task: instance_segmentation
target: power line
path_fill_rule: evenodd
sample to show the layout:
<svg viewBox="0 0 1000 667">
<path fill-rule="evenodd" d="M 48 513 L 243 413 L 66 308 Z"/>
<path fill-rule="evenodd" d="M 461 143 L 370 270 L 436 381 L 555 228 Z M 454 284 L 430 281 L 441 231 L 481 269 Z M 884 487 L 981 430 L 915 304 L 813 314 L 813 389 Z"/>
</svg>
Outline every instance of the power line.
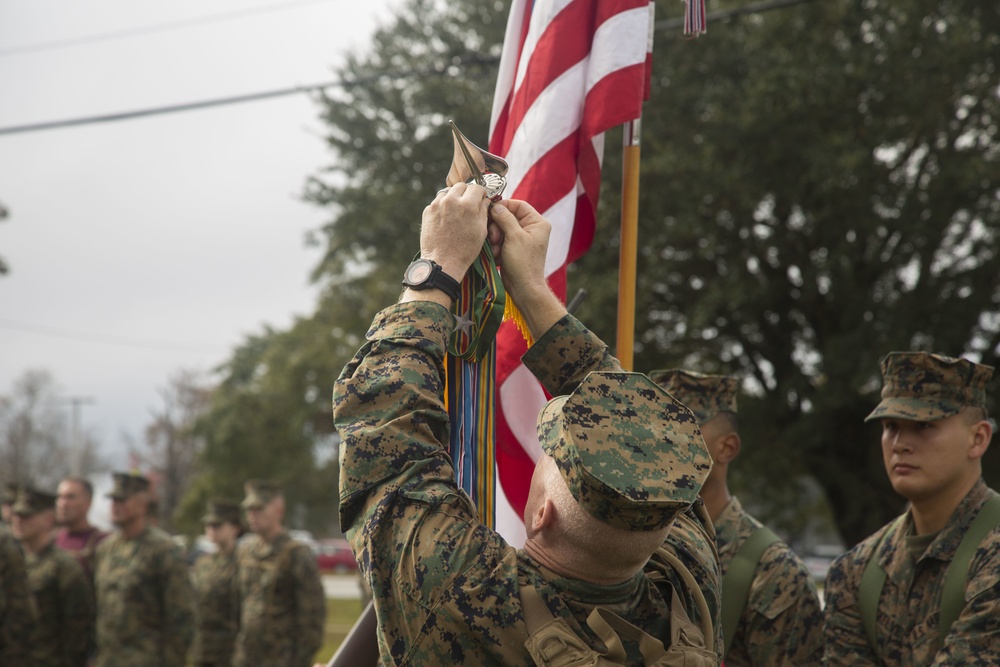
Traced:
<svg viewBox="0 0 1000 667">
<path fill-rule="evenodd" d="M 122 112 L 110 114 L 36 123 L 0 128 L 0 135 L 14 134 L 126 120 L 150 116 L 167 114 L 256 101 L 313 91 L 341 85 L 338 81 L 325 84 L 319 84 L 282 89 L 222 98 Z"/>
<path fill-rule="evenodd" d="M 79 341 L 112 345 L 123 347 L 130 347 L 168 351 L 209 352 L 221 352 L 223 347 L 174 342 L 131 338 L 99 333 L 82 332 L 43 326 L 0 319 L 0 328 Z"/>
<path fill-rule="evenodd" d="M 0 135 L 14 134 L 118 121 L 243 103 L 335 88 L 347 88 L 370 84 L 382 78 L 400 79 L 415 76 L 425 76 L 445 74 L 447 68 L 443 65 L 433 67 L 383 72 L 351 80 L 344 80 L 318 84 L 314 84 L 221 98 L 101 115 L 4 127 L 0 127 Z M 499 57 L 487 56 L 477 56 L 470 59 L 469 64 L 498 62 Z"/>
<path fill-rule="evenodd" d="M 382 78 L 401 79 L 416 76 L 447 75 L 447 69 L 457 65 L 453 62 L 448 65 L 437 65 L 433 67 L 381 72 L 349 81 L 345 80 L 300 86 L 222 98 L 102 115 L 5 127 L 0 127 L 0 136 L 110 122 L 245 103 L 335 88 L 349 88 L 372 83 Z M 772 1 L 737 9 L 714 12 L 706 16 L 709 21 L 724 20 L 743 15 L 787 8 L 798 5 L 812 2 L 816 0 L 772 0 Z M 475 64 L 490 64 L 499 62 L 499 56 L 474 55 L 456 64 L 460 67 Z M 656 22 L 654 26 L 656 30 L 674 29 L 683 25 L 683 17 Z"/>
<path fill-rule="evenodd" d="M 293 0 L 291 1 L 257 6 L 244 9 L 163 23 L 155 24 L 84 36 L 14 46 L 0 49 L 0 57 L 57 49 L 129 38 L 141 35 L 182 29 L 205 24 L 229 21 L 267 13 L 272 13 L 294 9 L 304 6 L 326 3 L 332 0 Z"/>
</svg>

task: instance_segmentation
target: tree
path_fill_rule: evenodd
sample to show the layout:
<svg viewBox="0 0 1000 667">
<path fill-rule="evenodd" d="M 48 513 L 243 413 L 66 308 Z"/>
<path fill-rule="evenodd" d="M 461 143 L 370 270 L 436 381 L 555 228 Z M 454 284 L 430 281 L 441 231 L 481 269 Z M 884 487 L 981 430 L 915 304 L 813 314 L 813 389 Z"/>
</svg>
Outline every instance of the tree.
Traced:
<svg viewBox="0 0 1000 667">
<path fill-rule="evenodd" d="M 72 446 L 68 440 L 69 424 L 66 413 L 66 401 L 59 397 L 59 388 L 49 371 L 35 369 L 26 371 L 15 381 L 9 394 L 0 396 L 0 468 L 4 482 L 35 485 L 43 489 L 54 490 L 59 480 L 69 474 L 89 474 L 101 465 L 96 453 L 96 442 L 91 434 L 84 432 Z"/>
<path fill-rule="evenodd" d="M 156 480 L 156 490 L 160 505 L 160 515 L 165 519 L 164 528 L 171 531 L 173 524 L 173 516 L 196 471 L 197 459 L 204 443 L 195 431 L 196 421 L 207 409 L 212 390 L 200 373 L 190 370 L 178 370 L 169 380 L 167 386 L 158 390 L 163 405 L 151 413 L 152 421 L 144 428 L 148 454 L 145 458 L 147 465 L 153 469 Z"/>
<path fill-rule="evenodd" d="M 846 542 L 856 542 L 900 510 L 902 502 L 888 487 L 878 445 L 878 426 L 862 422 L 878 400 L 880 358 L 890 350 L 916 349 L 968 355 L 995 366 L 1000 348 L 1000 273 L 995 268 L 1000 229 L 1000 99 L 998 93 L 1000 6 L 974 2 L 902 3 L 870 0 L 846 3 L 810 3 L 713 27 L 708 37 L 691 44 L 660 41 L 655 53 L 653 94 L 645 113 L 636 358 L 640 370 L 677 365 L 744 374 L 753 390 L 740 411 L 753 453 L 739 464 L 759 479 L 755 491 L 765 494 L 796 474 L 812 474 L 825 491 Z M 590 285 L 612 284 L 617 258 L 598 246 L 578 264 L 572 278 Z M 605 336 L 613 335 L 601 314 L 614 309 L 613 294 L 597 291 L 580 312 Z M 616 185 L 609 181 L 600 236 L 615 238 Z M 998 478 L 997 455 L 986 460 L 988 477 Z M 608 175 L 616 174 L 617 157 L 609 154 Z"/>
</svg>

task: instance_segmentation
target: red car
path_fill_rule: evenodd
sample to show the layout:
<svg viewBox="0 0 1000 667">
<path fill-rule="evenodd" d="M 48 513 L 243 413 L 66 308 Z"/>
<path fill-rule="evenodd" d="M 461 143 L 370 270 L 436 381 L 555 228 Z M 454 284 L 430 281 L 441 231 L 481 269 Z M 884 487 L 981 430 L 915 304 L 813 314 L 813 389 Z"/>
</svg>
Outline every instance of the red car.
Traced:
<svg viewBox="0 0 1000 667">
<path fill-rule="evenodd" d="M 357 564 L 351 547 L 347 540 L 339 539 L 327 539 L 319 541 L 316 551 L 317 565 L 321 571 L 331 571 L 335 573 L 345 573 L 357 570 Z"/>
</svg>

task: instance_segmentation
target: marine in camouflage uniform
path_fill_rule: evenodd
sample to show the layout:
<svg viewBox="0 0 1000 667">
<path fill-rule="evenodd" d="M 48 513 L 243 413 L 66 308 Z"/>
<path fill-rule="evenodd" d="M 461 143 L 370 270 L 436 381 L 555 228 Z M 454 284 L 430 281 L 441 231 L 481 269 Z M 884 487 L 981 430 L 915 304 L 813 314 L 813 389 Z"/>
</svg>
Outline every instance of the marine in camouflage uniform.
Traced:
<svg viewBox="0 0 1000 667">
<path fill-rule="evenodd" d="M 92 649 L 95 614 L 93 598 L 89 581 L 82 567 L 71 556 L 55 547 L 52 536 L 56 495 L 25 487 L 13 505 L 13 522 L 15 535 L 20 539 L 25 549 L 28 580 L 37 613 L 38 621 L 31 650 L 31 665 L 38 667 L 84 667 Z"/>
<path fill-rule="evenodd" d="M 217 552 L 200 556 L 192 568 L 192 580 L 196 595 L 197 624 L 194 647 L 192 651 L 192 661 L 197 667 L 220 666 L 227 667 L 232 664 L 233 650 L 239 627 L 240 608 L 235 551 L 236 541 L 243 529 L 240 509 L 237 505 L 221 501 L 211 501 L 202 520 L 209 538 L 217 547 Z"/>
<path fill-rule="evenodd" d="M 32 645 L 36 624 L 36 612 L 28 580 L 23 552 L 19 544 L 6 525 L 0 523 L 0 664 L 4 667 L 27 667 L 32 664 L 29 660 L 29 650 Z"/>
<path fill-rule="evenodd" d="M 256 533 L 242 540 L 236 551 L 241 612 L 239 633 L 237 637 L 234 662 L 237 667 L 310 667 L 322 643 L 325 615 L 325 596 L 315 556 L 309 547 L 292 539 L 281 526 L 285 502 L 279 486 L 262 480 L 251 480 L 244 485 L 247 494 L 243 504 L 250 529 Z"/>
<path fill-rule="evenodd" d="M 96 667 L 184 667 L 194 632 L 193 593 L 182 551 L 165 533 L 148 525 L 146 519 L 148 503 L 149 480 L 141 475 L 114 473 L 114 490 L 107 495 L 113 499 L 112 518 L 118 529 L 100 544 L 97 551 L 95 579 L 97 602 L 97 648 Z"/>
<path fill-rule="evenodd" d="M 804 563 L 786 543 L 779 541 L 767 547 L 761 555 L 753 574 L 748 594 L 733 636 L 725 638 L 730 644 L 724 657 L 727 667 L 759 666 L 768 667 L 817 665 L 821 662 L 823 650 L 823 615 L 815 584 Z M 675 369 L 649 372 L 650 377 L 674 397 L 686 405 L 697 417 L 715 464 L 701 491 L 716 531 L 716 538 L 724 581 L 736 554 L 762 524 L 745 510 L 738 499 L 730 495 L 727 482 L 728 465 L 738 454 L 741 445 L 736 418 L 739 381 L 735 376 L 701 374 L 693 371 Z"/>
<path fill-rule="evenodd" d="M 833 666 L 918 666 L 1000 665 L 1000 528 L 994 527 L 979 544 L 971 560 L 964 588 L 964 606 L 945 637 L 939 631 L 943 579 L 961 540 L 986 501 L 996 495 L 981 478 L 981 457 L 993 434 L 985 412 L 987 384 L 993 369 L 967 360 L 914 352 L 891 352 L 881 363 L 883 379 L 882 400 L 867 419 L 882 419 L 882 446 L 887 472 L 895 490 L 912 502 L 908 511 L 836 560 L 826 578 L 825 664 Z M 874 615 L 876 635 L 875 648 L 869 645 L 858 605 L 862 574 L 871 559 L 887 574 Z"/>
<path fill-rule="evenodd" d="M 373 592 L 381 657 L 386 665 L 532 665 L 521 595 L 531 586 L 548 610 L 594 650 L 605 650 L 587 619 L 596 608 L 608 610 L 669 645 L 671 600 L 642 570 L 642 558 L 627 576 L 599 583 L 566 574 L 563 563 L 544 562 L 509 545 L 498 533 L 480 523 L 469 499 L 457 486 L 447 447 L 450 424 L 443 403 L 445 346 L 456 324 L 443 291 L 418 292 L 408 289 L 400 302 L 376 315 L 365 344 L 340 375 L 334 390 L 334 419 L 341 436 L 340 519 Z M 624 373 L 604 343 L 573 318 L 546 288 L 538 303 L 516 297 L 537 339 L 522 360 L 556 397 L 539 415 L 538 430 L 544 452 L 531 487 L 552 469 L 581 515 L 621 538 L 623 551 L 644 537 L 663 541 L 688 566 L 706 596 L 715 629 L 719 600 L 717 557 L 709 527 L 688 513 L 711 463 L 692 414 L 640 374 Z M 504 216 L 505 253 L 544 262 L 544 248 L 521 252 L 517 246 L 544 242 L 549 224 L 525 205 L 510 205 L 522 215 L 520 224 L 507 207 L 498 203 L 492 211 Z M 443 232 L 432 217 L 442 200 L 480 191 L 460 183 L 425 210 L 421 246 L 426 258 L 425 235 Z M 528 496 L 528 546 L 545 539 L 533 526 L 545 525 L 547 504 Z M 669 580 L 693 620 L 699 617 L 687 586 L 673 570 Z M 722 653 L 698 648 L 691 636 L 693 664 L 718 664 Z M 626 641 L 625 665 L 644 664 L 633 641 Z M 511 259 L 505 263 L 504 283 L 526 273 Z M 459 217 L 445 233 L 475 221 Z M 453 275 L 464 275 L 462 263 L 452 262 Z M 472 238 L 473 258 L 483 242 Z M 458 207 L 479 206 L 479 201 L 458 203 Z M 589 545 L 574 547 L 589 555 Z"/>
</svg>

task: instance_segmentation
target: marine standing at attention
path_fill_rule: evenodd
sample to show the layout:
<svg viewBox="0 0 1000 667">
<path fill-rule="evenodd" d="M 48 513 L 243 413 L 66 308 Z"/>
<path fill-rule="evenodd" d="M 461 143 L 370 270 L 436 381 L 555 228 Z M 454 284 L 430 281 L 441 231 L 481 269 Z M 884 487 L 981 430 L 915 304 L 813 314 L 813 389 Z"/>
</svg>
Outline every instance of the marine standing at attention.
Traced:
<svg viewBox="0 0 1000 667">
<path fill-rule="evenodd" d="M 823 616 L 815 584 L 803 561 L 786 544 L 743 509 L 739 500 L 730 494 L 727 479 L 729 466 L 739 453 L 742 445 L 737 414 L 738 377 L 723 375 L 709 375 L 686 370 L 651 371 L 649 377 L 695 413 L 713 461 L 713 467 L 700 493 L 715 527 L 722 572 L 724 642 L 727 648 L 724 657 L 726 667 L 798 667 L 821 664 L 823 649 Z"/>
<path fill-rule="evenodd" d="M 208 503 L 207 511 L 202 520 L 206 535 L 216 548 L 215 553 L 204 554 L 195 561 L 192 571 L 192 580 L 196 596 L 196 614 L 197 622 L 194 647 L 192 651 L 192 661 L 196 667 L 229 667 L 232 662 L 234 645 L 239 628 L 240 606 L 235 553 L 238 539 L 243 532 L 242 514 L 238 505 L 219 500 Z"/>
<path fill-rule="evenodd" d="M 114 488 L 108 495 L 112 500 L 112 520 L 117 530 L 99 545 L 97 552 L 95 579 L 97 602 L 97 644 L 96 667 L 184 667 L 194 632 L 193 593 L 181 549 L 163 532 L 148 525 L 146 514 L 148 508 L 150 483 L 145 476 L 120 472 L 113 475 Z"/>
<path fill-rule="evenodd" d="M 982 480 L 982 460 L 994 432 L 986 408 L 986 390 L 993 368 L 967 360 L 922 352 L 892 352 L 880 363 L 883 380 L 882 400 L 866 420 L 881 420 L 883 461 L 893 489 L 910 503 L 907 511 L 835 561 L 826 578 L 825 664 L 833 666 L 937 667 L 975 665 L 1000 665 L 1000 496 Z"/>
<path fill-rule="evenodd" d="M 325 596 L 315 556 L 309 547 L 292 539 L 282 526 L 285 508 L 284 494 L 278 485 L 262 480 L 250 480 L 245 485 L 246 496 L 242 504 L 246 512 L 248 526 L 254 534 L 242 541 L 237 550 L 237 562 L 241 612 L 240 629 L 237 637 L 234 662 L 235 667 L 309 667 L 322 643 L 325 615 Z"/>
<path fill-rule="evenodd" d="M 29 650 L 33 642 L 36 623 L 36 613 L 27 575 L 24 555 L 20 545 L 4 523 L 0 523 L 0 666 L 29 665 Z"/>
<path fill-rule="evenodd" d="M 37 613 L 38 621 L 31 647 L 31 661 L 27 663 L 35 667 L 85 667 L 93 647 L 95 614 L 91 584 L 81 565 L 71 556 L 55 546 L 52 535 L 55 519 L 56 495 L 35 489 L 23 488 L 13 506 L 13 532 L 25 549 L 27 575 Z"/>
</svg>

